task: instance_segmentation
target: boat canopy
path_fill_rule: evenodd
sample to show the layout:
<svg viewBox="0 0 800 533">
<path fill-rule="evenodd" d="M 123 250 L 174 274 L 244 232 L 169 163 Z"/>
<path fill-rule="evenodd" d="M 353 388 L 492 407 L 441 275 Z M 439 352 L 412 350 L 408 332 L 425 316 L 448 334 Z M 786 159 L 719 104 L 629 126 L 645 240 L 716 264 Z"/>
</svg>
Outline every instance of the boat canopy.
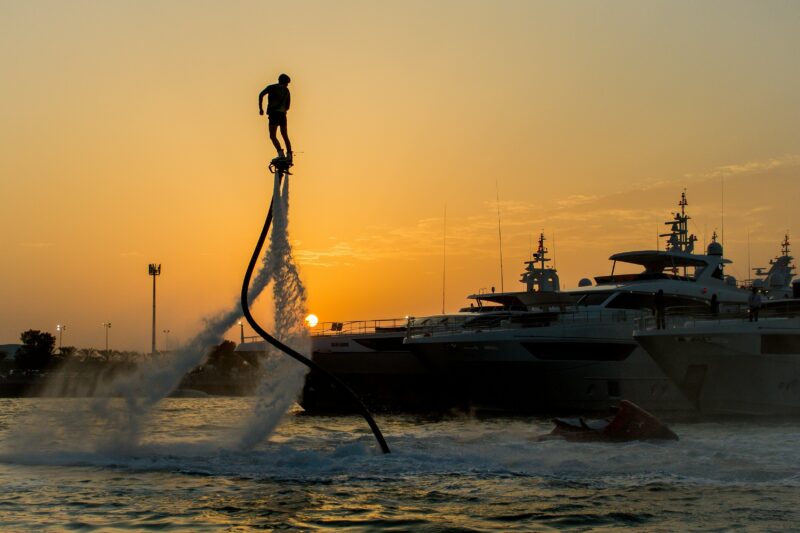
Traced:
<svg viewBox="0 0 800 533">
<path fill-rule="evenodd" d="M 685 281 L 709 281 L 711 277 L 720 280 L 724 280 L 723 265 L 731 262 L 717 255 L 704 255 L 675 250 L 661 251 L 649 250 L 626 252 L 615 254 L 610 257 L 613 262 L 611 275 L 595 277 L 597 284 L 620 283 L 635 281 L 649 281 L 661 279 L 669 279 Z M 635 274 L 615 274 L 617 262 L 643 266 L 645 271 Z"/>
<path fill-rule="evenodd" d="M 504 293 L 484 293 L 469 295 L 468 298 L 477 301 L 479 306 L 483 306 L 485 302 L 490 302 L 502 305 L 505 309 L 517 309 L 524 310 L 531 306 L 555 306 L 562 307 L 574 304 L 580 295 L 574 293 L 556 292 L 526 292 Z"/>
<path fill-rule="evenodd" d="M 721 262 L 727 264 L 732 262 L 730 260 L 717 258 L 712 259 L 708 256 L 676 251 L 661 251 L 648 250 L 644 251 L 623 252 L 612 255 L 609 260 L 639 265 L 643 266 L 647 271 L 654 272 L 659 272 L 676 267 L 705 267 L 712 263 L 717 263 Z"/>
</svg>

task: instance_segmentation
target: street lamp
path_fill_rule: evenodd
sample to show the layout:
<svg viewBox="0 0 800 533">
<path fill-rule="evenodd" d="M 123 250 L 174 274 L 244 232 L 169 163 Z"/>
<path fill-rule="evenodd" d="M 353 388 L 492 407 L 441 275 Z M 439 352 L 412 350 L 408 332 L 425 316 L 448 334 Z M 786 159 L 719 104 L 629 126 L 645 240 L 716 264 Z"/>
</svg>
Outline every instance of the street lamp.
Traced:
<svg viewBox="0 0 800 533">
<path fill-rule="evenodd" d="M 105 352 L 108 353 L 109 349 L 109 345 L 108 341 L 109 331 L 111 324 L 110 322 L 105 322 L 101 325 L 104 327 L 105 331 Z"/>
<path fill-rule="evenodd" d="M 57 330 L 59 334 L 59 351 L 60 353 L 62 349 L 62 345 L 63 333 L 66 329 L 66 326 L 62 324 L 58 324 L 57 326 Z"/>
<path fill-rule="evenodd" d="M 149 264 L 149 270 L 148 268 L 149 275 L 153 277 L 153 297 L 152 320 L 152 338 L 151 353 L 156 354 L 156 277 L 161 274 L 161 264 Z"/>
<path fill-rule="evenodd" d="M 172 331 L 168 329 L 165 329 L 161 331 L 164 333 L 165 337 L 164 352 L 169 352 L 168 348 L 169 334 Z"/>
<path fill-rule="evenodd" d="M 244 338 L 243 323 L 241 319 L 240 321 L 239 319 L 238 324 L 240 327 L 240 343 L 244 343 Z"/>
</svg>

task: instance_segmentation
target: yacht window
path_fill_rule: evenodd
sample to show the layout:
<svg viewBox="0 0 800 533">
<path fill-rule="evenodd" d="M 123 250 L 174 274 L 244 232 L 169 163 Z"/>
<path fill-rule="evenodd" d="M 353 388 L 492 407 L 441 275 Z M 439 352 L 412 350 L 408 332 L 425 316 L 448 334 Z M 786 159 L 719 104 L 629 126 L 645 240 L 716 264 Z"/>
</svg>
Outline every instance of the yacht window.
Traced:
<svg viewBox="0 0 800 533">
<path fill-rule="evenodd" d="M 577 303 L 577 305 L 582 306 L 588 306 L 599 305 L 606 301 L 609 297 L 609 293 L 591 293 L 585 295 L 581 297 Z"/>
<path fill-rule="evenodd" d="M 707 265 L 702 266 L 698 266 L 690 267 L 687 270 L 687 276 L 690 280 L 694 280 L 699 279 L 704 272 L 708 269 L 713 267 Z M 713 269 L 710 275 L 713 278 L 722 279 L 722 265 L 718 265 L 718 267 Z"/>
<path fill-rule="evenodd" d="M 634 310 L 645 309 L 651 309 L 654 305 L 654 295 L 646 293 L 620 293 L 606 305 L 607 308 L 620 309 L 630 309 Z M 664 302 L 666 308 L 682 307 L 683 308 L 705 308 L 705 304 L 694 298 L 675 295 L 664 294 Z"/>
<path fill-rule="evenodd" d="M 607 308 L 624 309 L 642 309 L 652 307 L 653 303 L 653 296 L 648 294 L 632 293 L 620 293 L 609 302 L 606 306 Z"/>
</svg>

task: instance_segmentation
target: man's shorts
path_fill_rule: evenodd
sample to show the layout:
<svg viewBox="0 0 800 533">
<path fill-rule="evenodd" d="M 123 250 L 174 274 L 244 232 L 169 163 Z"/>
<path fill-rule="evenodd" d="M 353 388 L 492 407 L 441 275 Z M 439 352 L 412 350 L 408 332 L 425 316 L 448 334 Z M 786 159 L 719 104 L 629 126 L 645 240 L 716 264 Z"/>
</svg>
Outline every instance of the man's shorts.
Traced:
<svg viewBox="0 0 800 533">
<path fill-rule="evenodd" d="M 273 113 L 268 115 L 268 122 L 270 126 L 281 126 L 286 127 L 287 123 L 287 118 L 286 113 Z"/>
</svg>

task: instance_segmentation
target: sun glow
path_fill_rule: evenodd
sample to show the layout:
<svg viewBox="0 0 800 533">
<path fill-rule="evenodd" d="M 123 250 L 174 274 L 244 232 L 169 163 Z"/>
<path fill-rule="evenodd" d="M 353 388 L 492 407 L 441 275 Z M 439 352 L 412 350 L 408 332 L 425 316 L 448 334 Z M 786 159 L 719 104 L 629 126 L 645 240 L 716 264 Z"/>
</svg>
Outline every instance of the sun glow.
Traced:
<svg viewBox="0 0 800 533">
<path fill-rule="evenodd" d="M 319 321 L 318 317 L 317 316 L 313 314 L 309 314 L 305 319 L 305 323 L 311 328 L 316 327 Z"/>
</svg>

